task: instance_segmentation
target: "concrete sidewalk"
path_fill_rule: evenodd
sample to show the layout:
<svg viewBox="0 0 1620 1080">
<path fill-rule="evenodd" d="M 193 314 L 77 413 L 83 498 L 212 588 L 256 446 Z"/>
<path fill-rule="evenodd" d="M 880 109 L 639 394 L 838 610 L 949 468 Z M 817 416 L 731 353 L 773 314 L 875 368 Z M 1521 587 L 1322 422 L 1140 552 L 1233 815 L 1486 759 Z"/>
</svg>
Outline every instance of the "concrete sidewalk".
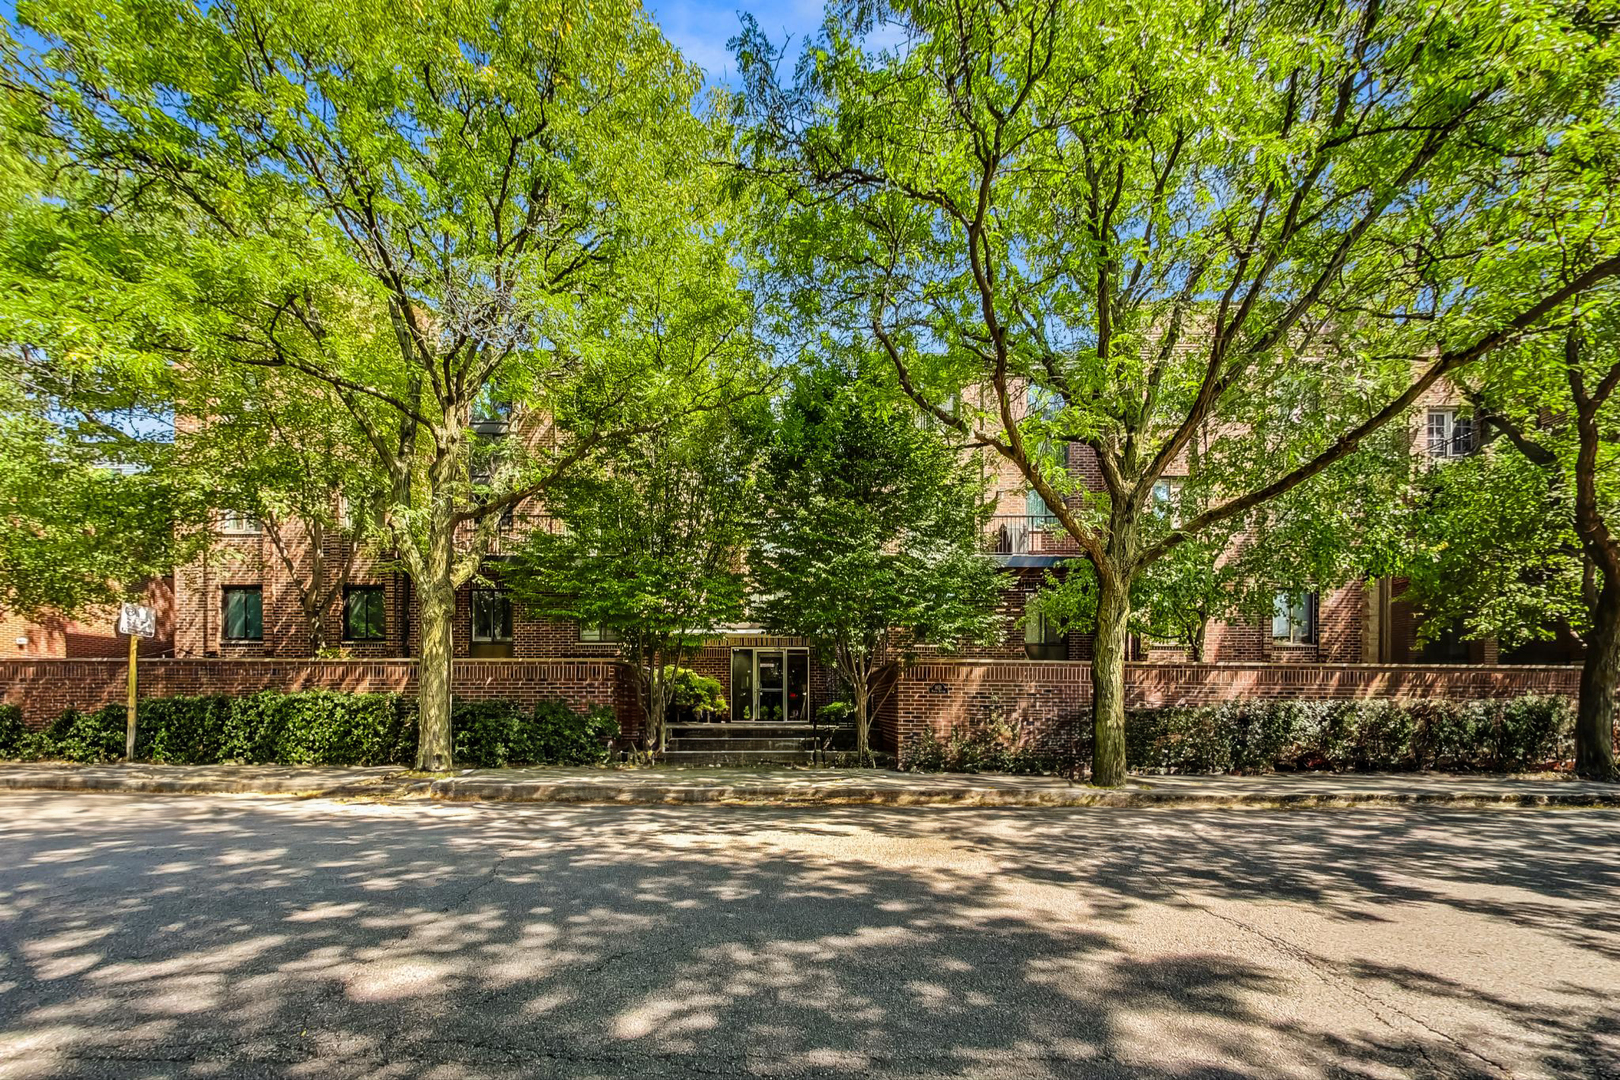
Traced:
<svg viewBox="0 0 1620 1080">
<path fill-rule="evenodd" d="M 1258 777 L 1216 776 L 1142 776 L 1120 789 L 1100 789 L 1054 777 L 952 774 L 911 774 L 884 770 L 691 768 L 545 768 L 469 770 L 438 778 L 408 774 L 396 768 L 308 768 L 273 766 L 88 766 L 0 763 L 0 790 L 63 790 L 137 793 L 252 794 L 334 797 L 421 798 L 458 801 L 663 804 L 737 803 L 1002 806 L 1197 807 L 1329 807 L 1410 805 L 1499 806 L 1620 806 L 1620 785 L 1541 777 L 1523 778 L 1437 774 L 1289 774 Z"/>
</svg>

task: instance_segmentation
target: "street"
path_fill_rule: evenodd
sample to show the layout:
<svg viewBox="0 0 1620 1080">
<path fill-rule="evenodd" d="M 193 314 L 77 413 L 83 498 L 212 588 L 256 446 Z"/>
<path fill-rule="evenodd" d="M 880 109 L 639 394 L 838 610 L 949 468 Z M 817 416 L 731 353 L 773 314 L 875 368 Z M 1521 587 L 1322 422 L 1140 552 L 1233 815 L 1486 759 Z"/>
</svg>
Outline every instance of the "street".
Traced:
<svg viewBox="0 0 1620 1080">
<path fill-rule="evenodd" d="M 1620 813 L 1608 811 L 1196 811 L 449 805 L 226 797 L 13 794 L 0 796 L 0 1077 L 81 1076 L 506 1077 L 825 1075 L 1040 1077 L 1620 1076 Z"/>
</svg>

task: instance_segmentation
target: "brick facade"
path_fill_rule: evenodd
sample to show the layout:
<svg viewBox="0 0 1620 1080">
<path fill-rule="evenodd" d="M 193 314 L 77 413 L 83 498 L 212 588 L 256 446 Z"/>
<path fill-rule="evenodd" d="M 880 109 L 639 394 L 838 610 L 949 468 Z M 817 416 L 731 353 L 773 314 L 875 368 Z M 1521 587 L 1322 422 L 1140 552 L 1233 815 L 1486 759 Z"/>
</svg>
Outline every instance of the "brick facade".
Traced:
<svg viewBox="0 0 1620 1080">
<path fill-rule="evenodd" d="M 180 695 L 247 694 L 269 689 L 285 691 L 324 689 L 358 693 L 416 693 L 416 663 L 412 660 L 330 660 L 260 658 L 254 659 L 156 659 L 141 663 L 138 690 L 141 698 Z M 578 709 L 599 705 L 614 707 L 628 733 L 639 729 L 634 714 L 621 708 L 621 665 L 611 659 L 579 660 L 462 660 L 454 665 L 452 695 L 463 700 L 510 699 L 527 708 L 541 701 L 563 701 Z M 127 662 L 114 660 L 68 660 L 0 661 L 0 703 L 19 705 L 28 724 L 41 725 L 69 706 L 87 710 L 125 700 Z"/>
<path fill-rule="evenodd" d="M 86 612 L 75 620 L 52 614 L 32 619 L 0 609 L 0 659 L 120 657 L 127 655 L 127 639 L 116 632 L 118 607 L 110 606 Z M 175 637 L 175 596 L 172 579 L 162 578 L 147 583 L 140 602 L 154 609 L 157 619 L 157 633 L 152 639 L 142 639 L 138 647 L 142 656 L 161 656 L 173 653 Z"/>
</svg>

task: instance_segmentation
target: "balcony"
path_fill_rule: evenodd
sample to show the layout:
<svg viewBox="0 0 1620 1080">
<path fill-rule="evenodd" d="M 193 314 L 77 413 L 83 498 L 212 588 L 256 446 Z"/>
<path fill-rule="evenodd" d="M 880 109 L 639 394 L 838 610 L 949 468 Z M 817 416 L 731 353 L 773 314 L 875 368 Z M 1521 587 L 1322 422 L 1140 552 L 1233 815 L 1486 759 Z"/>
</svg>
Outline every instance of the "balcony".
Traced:
<svg viewBox="0 0 1620 1080">
<path fill-rule="evenodd" d="M 1050 565 L 1062 559 L 1079 555 L 1080 549 L 1075 541 L 1054 518 L 1046 515 L 1002 514 L 990 518 L 990 551 L 1001 559 L 1005 566 L 1035 566 Z"/>
<path fill-rule="evenodd" d="M 486 554 L 493 557 L 509 556 L 522 547 L 527 537 L 536 530 L 554 534 L 561 531 L 562 523 L 540 510 L 520 507 L 503 515 Z M 458 550 L 466 550 L 472 542 L 476 527 L 476 523 L 464 522 L 457 529 L 456 541 Z"/>
</svg>

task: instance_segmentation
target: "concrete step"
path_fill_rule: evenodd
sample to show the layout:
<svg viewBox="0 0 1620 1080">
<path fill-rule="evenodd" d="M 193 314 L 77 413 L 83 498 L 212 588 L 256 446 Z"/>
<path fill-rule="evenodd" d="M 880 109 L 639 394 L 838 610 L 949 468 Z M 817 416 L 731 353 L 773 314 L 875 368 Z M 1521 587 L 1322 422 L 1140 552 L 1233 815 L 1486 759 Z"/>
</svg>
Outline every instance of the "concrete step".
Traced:
<svg viewBox="0 0 1620 1080">
<path fill-rule="evenodd" d="M 667 725 L 671 737 L 689 736 L 708 736 L 718 734 L 758 737 L 775 736 L 809 736 L 834 730 L 853 730 L 849 726 L 833 727 L 826 724 L 758 722 L 711 722 L 707 723 L 674 723 Z"/>
<path fill-rule="evenodd" d="M 670 749 L 686 751 L 735 751 L 739 752 L 772 751 L 791 752 L 814 749 L 818 740 L 805 738 L 696 737 L 683 735 L 677 738 L 670 738 Z"/>
<path fill-rule="evenodd" d="M 672 749 L 661 756 L 661 763 L 669 765 L 724 765 L 747 767 L 786 763 L 797 764 L 815 764 L 815 756 L 810 750 L 780 751 L 721 751 Z"/>
</svg>

